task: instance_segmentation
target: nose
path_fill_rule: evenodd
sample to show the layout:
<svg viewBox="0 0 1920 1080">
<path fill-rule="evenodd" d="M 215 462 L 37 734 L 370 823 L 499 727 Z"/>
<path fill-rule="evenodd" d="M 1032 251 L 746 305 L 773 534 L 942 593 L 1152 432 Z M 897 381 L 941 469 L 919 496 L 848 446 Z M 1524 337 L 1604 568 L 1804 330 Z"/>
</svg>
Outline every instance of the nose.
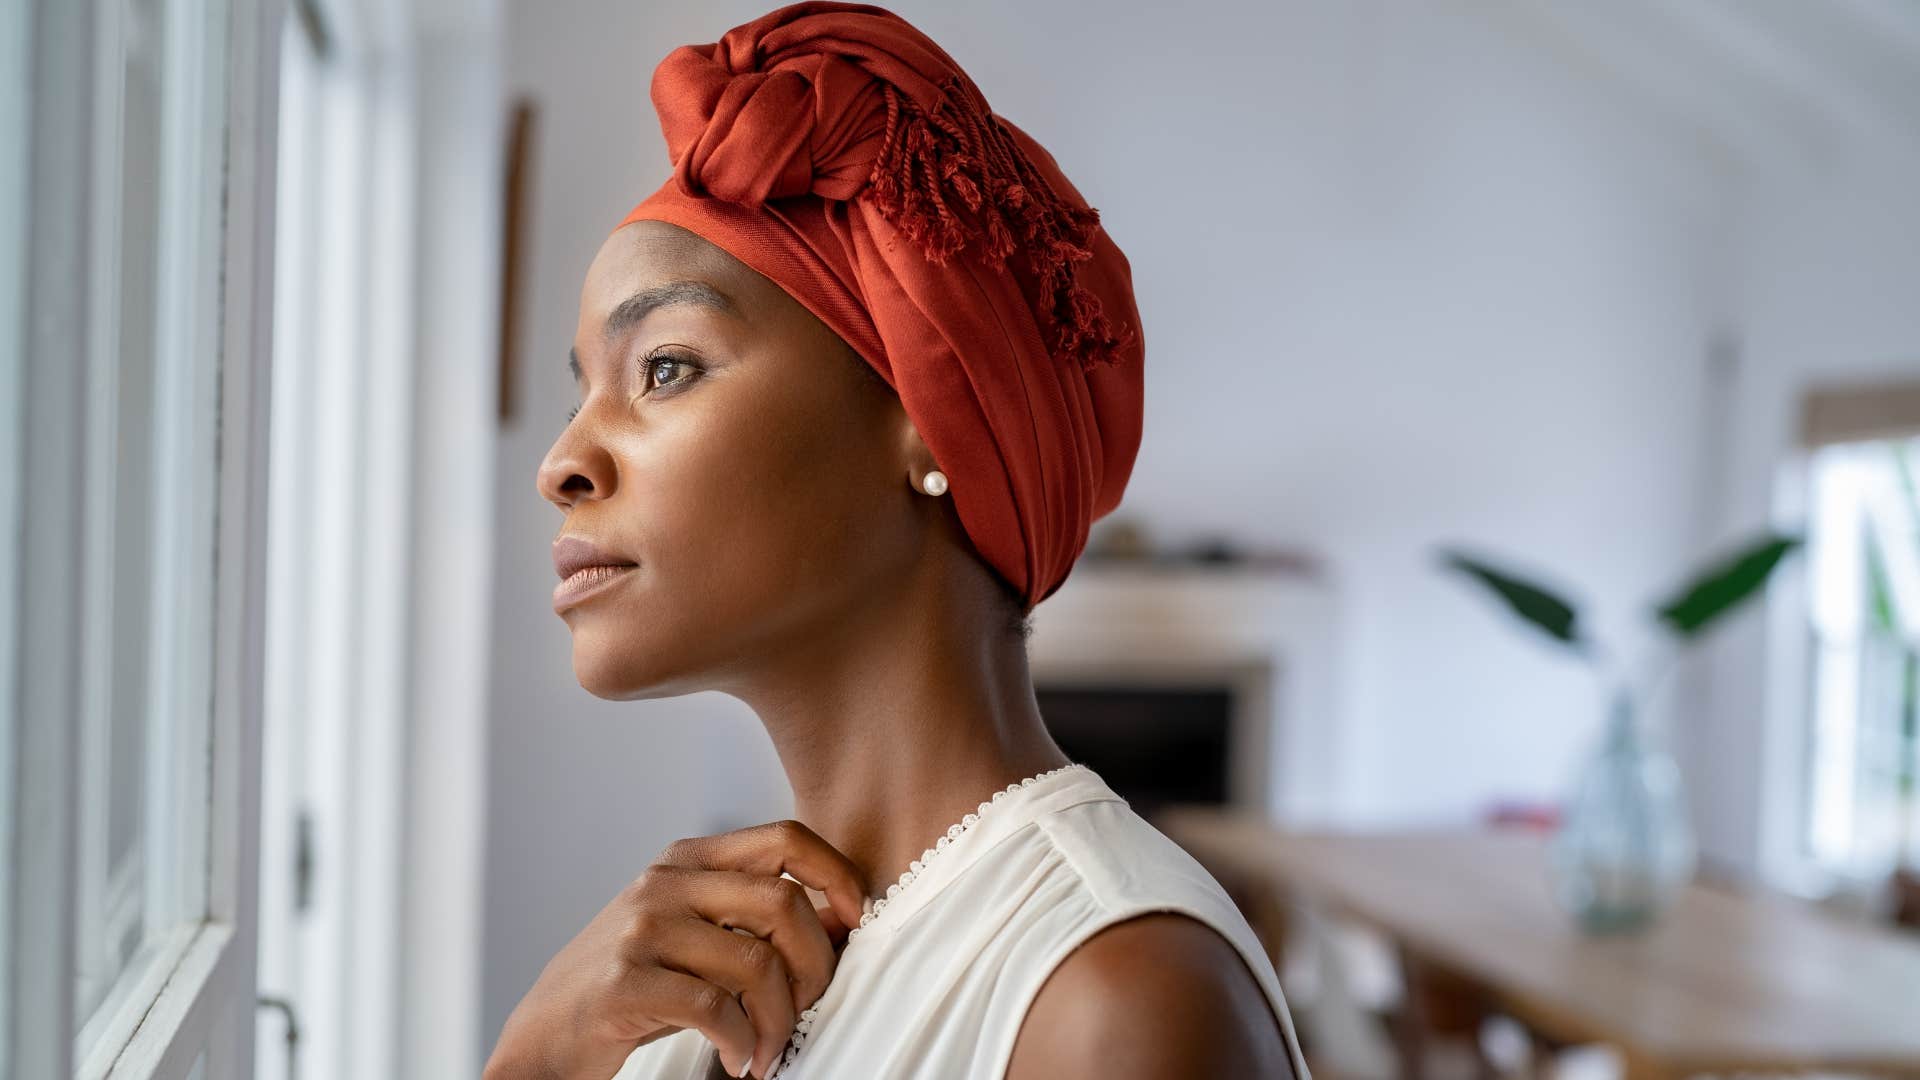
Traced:
<svg viewBox="0 0 1920 1080">
<path fill-rule="evenodd" d="M 612 458 L 603 445 L 592 437 L 582 416 L 569 423 L 550 448 L 538 470 L 535 484 L 543 497 L 564 511 L 573 509 L 580 500 L 610 497 L 614 491 L 616 471 Z"/>
</svg>

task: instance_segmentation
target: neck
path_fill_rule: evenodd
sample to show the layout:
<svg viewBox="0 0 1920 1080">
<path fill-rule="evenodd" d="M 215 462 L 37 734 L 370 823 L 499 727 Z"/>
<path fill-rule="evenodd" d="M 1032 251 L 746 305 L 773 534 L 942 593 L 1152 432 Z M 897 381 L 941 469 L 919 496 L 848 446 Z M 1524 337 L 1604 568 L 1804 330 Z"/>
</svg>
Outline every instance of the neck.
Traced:
<svg viewBox="0 0 1920 1080">
<path fill-rule="evenodd" d="M 756 710 L 769 732 L 795 795 L 795 817 L 852 860 L 863 874 L 868 896 L 878 896 L 951 825 L 1006 785 L 1069 762 L 1044 728 L 1028 670 L 1024 644 L 998 629 L 998 609 L 987 603 L 929 602 L 924 591 L 837 621 L 835 633 L 813 637 L 775 664 L 757 665 L 753 685 L 732 690 Z"/>
</svg>

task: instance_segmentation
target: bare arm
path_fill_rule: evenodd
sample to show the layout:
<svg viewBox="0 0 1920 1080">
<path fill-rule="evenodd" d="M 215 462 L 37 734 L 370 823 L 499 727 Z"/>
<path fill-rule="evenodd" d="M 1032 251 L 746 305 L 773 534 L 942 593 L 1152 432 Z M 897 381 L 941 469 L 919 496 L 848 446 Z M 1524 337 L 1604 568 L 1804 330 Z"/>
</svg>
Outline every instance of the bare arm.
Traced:
<svg viewBox="0 0 1920 1080">
<path fill-rule="evenodd" d="M 1184 1080 L 1193 1076 L 1291 1079 L 1294 1075 L 1282 1032 L 1259 985 L 1234 946 L 1207 924 L 1181 913 L 1159 912 L 1130 919 L 1100 931 L 1061 962 L 1037 994 L 1017 1037 L 1005 1080 Z"/>
</svg>

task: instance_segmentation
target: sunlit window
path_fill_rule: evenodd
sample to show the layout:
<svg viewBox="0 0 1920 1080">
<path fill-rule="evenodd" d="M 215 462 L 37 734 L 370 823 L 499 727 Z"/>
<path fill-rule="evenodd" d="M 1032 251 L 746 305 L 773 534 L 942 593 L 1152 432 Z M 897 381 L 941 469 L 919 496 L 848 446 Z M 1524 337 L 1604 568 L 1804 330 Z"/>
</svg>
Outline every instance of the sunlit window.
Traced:
<svg viewBox="0 0 1920 1080">
<path fill-rule="evenodd" d="M 1813 454 L 1810 471 L 1811 688 L 1806 812 L 1802 840 L 1806 854 L 1822 867 L 1847 877 L 1879 877 L 1902 863 L 1920 866 L 1920 802 L 1915 783 L 1920 774 L 1920 545 L 1919 438 L 1828 445 Z"/>
</svg>

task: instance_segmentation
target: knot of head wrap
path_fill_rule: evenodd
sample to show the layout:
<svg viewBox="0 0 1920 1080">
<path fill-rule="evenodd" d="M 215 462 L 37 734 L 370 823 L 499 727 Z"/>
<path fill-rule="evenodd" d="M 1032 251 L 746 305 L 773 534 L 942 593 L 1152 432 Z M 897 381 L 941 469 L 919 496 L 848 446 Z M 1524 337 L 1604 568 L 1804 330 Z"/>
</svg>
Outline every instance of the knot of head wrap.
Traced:
<svg viewBox="0 0 1920 1080">
<path fill-rule="evenodd" d="M 958 515 L 977 549 L 1031 606 L 1059 588 L 1086 541 L 1090 524 L 1118 504 L 1140 439 L 1142 349 L 1128 263 L 1050 155 L 1018 127 L 992 112 L 977 86 L 939 46 L 896 14 L 873 5 L 810 0 L 778 9 L 729 31 L 718 43 L 675 48 L 655 69 L 651 93 L 674 167 L 672 177 L 621 222 L 657 218 L 690 229 L 776 282 L 839 334 L 893 386 L 950 482 Z"/>
<path fill-rule="evenodd" d="M 734 70 L 732 63 L 750 57 L 711 56 L 689 45 L 673 52 L 657 71 L 655 85 L 672 91 L 660 96 L 660 115 L 677 179 L 685 190 L 748 205 L 808 194 L 839 200 L 852 199 L 867 183 L 883 144 L 884 106 L 882 84 L 858 66 L 829 55 L 799 55 L 770 70 Z"/>
</svg>

